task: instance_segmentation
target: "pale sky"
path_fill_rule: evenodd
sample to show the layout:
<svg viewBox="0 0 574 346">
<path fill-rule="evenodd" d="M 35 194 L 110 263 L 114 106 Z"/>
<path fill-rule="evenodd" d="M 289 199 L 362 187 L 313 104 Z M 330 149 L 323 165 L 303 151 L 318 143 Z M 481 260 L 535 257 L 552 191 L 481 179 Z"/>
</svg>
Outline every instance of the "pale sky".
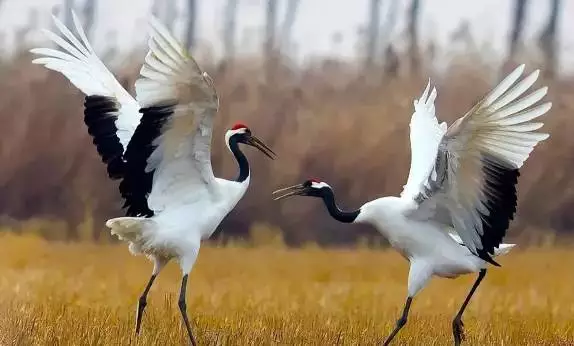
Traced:
<svg viewBox="0 0 574 346">
<path fill-rule="evenodd" d="M 297 45 L 294 54 L 298 61 L 318 56 L 335 55 L 344 58 L 355 58 L 357 53 L 357 32 L 359 27 L 365 23 L 367 18 L 368 0 L 301 0 L 292 36 Z M 420 27 L 420 33 L 423 43 L 432 38 L 441 48 L 449 47 L 450 35 L 460 24 L 461 20 L 468 20 L 475 40 L 480 44 L 488 43 L 497 55 L 506 51 L 511 15 L 511 10 L 514 0 L 423 0 Z M 152 0 L 98 0 L 97 17 L 97 31 L 93 40 L 96 50 L 104 50 L 109 42 L 105 36 L 111 32 L 116 32 L 118 48 L 123 52 L 146 40 L 147 28 L 146 18 L 151 9 Z M 40 25 L 50 28 L 50 11 L 54 5 L 61 4 L 64 0 L 3 0 L 0 9 L 0 29 L 11 43 L 12 32 L 28 23 L 29 9 L 36 8 L 41 19 Z M 240 9 L 238 16 L 238 51 L 246 53 L 258 52 L 264 24 L 264 0 L 240 0 Z M 221 53 L 220 35 L 223 23 L 221 17 L 226 0 L 197 0 L 199 7 L 198 37 L 202 44 L 210 44 L 216 57 Z M 574 0 L 563 0 L 561 16 L 559 20 L 560 58 L 563 72 L 574 73 Z M 532 0 L 527 17 L 527 37 L 532 38 L 546 19 L 550 1 Z M 400 43 L 404 25 L 404 15 L 401 15 L 393 32 L 389 33 L 391 40 Z M 179 0 L 180 20 L 178 24 L 184 23 L 186 13 L 184 0 Z M 335 33 L 342 34 L 342 43 L 334 46 L 332 38 Z M 400 0 L 399 14 L 403 12 L 410 1 Z M 79 12 L 84 0 L 76 0 Z M 30 37 L 35 41 L 41 39 L 40 35 Z M 183 35 L 182 26 L 175 26 Z M 391 2 L 387 0 L 382 0 L 383 5 Z M 280 4 L 284 4 L 286 0 L 279 0 Z"/>
</svg>

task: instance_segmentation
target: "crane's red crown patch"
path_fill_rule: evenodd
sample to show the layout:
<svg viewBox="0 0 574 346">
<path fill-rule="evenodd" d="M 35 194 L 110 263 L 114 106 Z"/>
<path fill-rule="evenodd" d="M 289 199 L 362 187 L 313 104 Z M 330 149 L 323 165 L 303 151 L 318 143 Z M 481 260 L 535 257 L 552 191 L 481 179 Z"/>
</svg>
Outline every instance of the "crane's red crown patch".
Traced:
<svg viewBox="0 0 574 346">
<path fill-rule="evenodd" d="M 308 180 L 314 183 L 321 183 L 321 181 L 319 179 L 315 178 L 311 178 Z"/>
<path fill-rule="evenodd" d="M 246 128 L 248 127 L 244 124 L 239 122 L 235 124 L 232 128 L 232 130 L 236 130 L 244 128 Z"/>
</svg>

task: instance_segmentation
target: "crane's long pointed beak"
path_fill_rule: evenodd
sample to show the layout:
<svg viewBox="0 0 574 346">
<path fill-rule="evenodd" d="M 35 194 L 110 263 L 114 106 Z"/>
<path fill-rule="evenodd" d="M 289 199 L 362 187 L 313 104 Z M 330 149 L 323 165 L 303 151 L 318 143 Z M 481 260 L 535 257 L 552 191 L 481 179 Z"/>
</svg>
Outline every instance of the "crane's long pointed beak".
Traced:
<svg viewBox="0 0 574 346">
<path fill-rule="evenodd" d="M 306 188 L 305 188 L 303 184 L 299 184 L 291 186 L 285 188 L 279 189 L 273 192 L 272 195 L 274 196 L 273 200 L 279 200 L 292 196 L 296 195 L 300 195 L 304 193 Z"/>
<path fill-rule="evenodd" d="M 273 160 L 275 155 L 276 156 L 277 156 L 268 146 L 259 139 L 253 135 L 251 135 L 247 141 L 247 145 L 248 144 L 256 148 L 266 155 L 268 157 Z"/>
</svg>

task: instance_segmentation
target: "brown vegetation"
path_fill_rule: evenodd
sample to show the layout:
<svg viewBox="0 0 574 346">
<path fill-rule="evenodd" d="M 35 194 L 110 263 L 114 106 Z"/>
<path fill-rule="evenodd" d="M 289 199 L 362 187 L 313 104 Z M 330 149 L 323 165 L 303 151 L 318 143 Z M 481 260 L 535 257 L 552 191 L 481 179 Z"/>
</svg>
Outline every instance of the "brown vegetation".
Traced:
<svg viewBox="0 0 574 346">
<path fill-rule="evenodd" d="M 368 85 L 358 78 L 353 65 L 334 61 L 327 61 L 299 70 L 278 70 L 271 85 L 261 84 L 261 69 L 255 60 L 246 59 L 225 68 L 202 64 L 213 74 L 222 102 L 213 140 L 214 170 L 218 176 L 234 177 L 235 163 L 223 144 L 223 133 L 235 121 L 244 121 L 279 154 L 278 160 L 271 162 L 255 151 L 247 152 L 252 164 L 252 185 L 246 196 L 220 227 L 228 235 L 245 235 L 254 221 L 281 227 L 287 244 L 300 244 L 308 240 L 315 240 L 322 244 L 353 241 L 357 235 L 375 236 L 371 228 L 342 228 L 330 219 L 317 201 L 305 200 L 271 203 L 270 192 L 281 185 L 299 182 L 310 176 L 317 176 L 329 182 L 335 189 L 342 205 L 352 207 L 384 194 L 398 194 L 406 179 L 409 163 L 408 127 L 414 98 L 420 94 L 429 75 L 438 88 L 437 110 L 439 118 L 451 121 L 462 114 L 500 79 L 501 73 L 472 57 L 453 63 L 444 75 L 435 75 L 431 70 L 415 75 L 400 73 L 397 77 L 381 79 Z M 104 219 L 123 214 L 115 183 L 109 181 L 83 125 L 83 96 L 58 74 L 30 64 L 31 56 L 23 54 L 0 66 L 0 160 L 0 214 L 19 220 L 35 217 L 66 221 L 58 234 L 77 239 L 76 226 L 93 216 L 92 237 L 100 239 Z M 574 153 L 571 132 L 574 127 L 574 80 L 557 78 L 540 81 L 549 86 L 549 98 L 555 103 L 546 120 L 551 137 L 536 149 L 524 168 L 520 183 L 519 217 L 509 234 L 527 236 L 532 240 L 539 236 L 532 229 L 542 230 L 545 237 L 554 232 L 568 232 L 574 227 L 574 185 L 570 183 L 574 167 L 571 163 Z M 126 87 L 133 85 L 143 54 L 136 52 L 131 59 L 134 63 L 122 69 L 119 74 Z"/>
</svg>

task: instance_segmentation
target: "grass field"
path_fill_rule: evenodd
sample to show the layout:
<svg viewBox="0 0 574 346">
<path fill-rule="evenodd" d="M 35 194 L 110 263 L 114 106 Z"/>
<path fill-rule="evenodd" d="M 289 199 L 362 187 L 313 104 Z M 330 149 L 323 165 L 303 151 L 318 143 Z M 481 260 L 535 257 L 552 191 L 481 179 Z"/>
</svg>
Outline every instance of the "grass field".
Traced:
<svg viewBox="0 0 574 346">
<path fill-rule="evenodd" d="M 190 277 L 188 293 L 188 309 L 200 345 L 332 345 L 375 345 L 389 333 L 402 307 L 406 289 L 407 263 L 395 252 L 367 250 L 324 250 L 310 247 L 302 250 L 289 250 L 279 246 L 253 248 L 232 246 L 224 248 L 204 247 Z M 131 256 L 124 245 L 107 245 L 50 243 L 35 237 L 0 236 L 0 345 L 181 345 L 186 341 L 177 306 L 180 275 L 178 267 L 172 263 L 162 272 L 150 293 L 142 333 L 137 339 L 133 334 L 135 304 L 150 274 L 151 266 L 144 258 Z M 574 282 L 574 251 L 568 248 L 534 249 L 517 249 L 501 260 L 502 267 L 490 271 L 466 312 L 465 321 L 468 345 L 574 345 L 574 301 L 572 297 Z M 408 324 L 395 340 L 395 345 L 447 345 L 452 342 L 450 323 L 473 281 L 473 275 L 455 280 L 436 279 L 415 298 Z"/>
</svg>

